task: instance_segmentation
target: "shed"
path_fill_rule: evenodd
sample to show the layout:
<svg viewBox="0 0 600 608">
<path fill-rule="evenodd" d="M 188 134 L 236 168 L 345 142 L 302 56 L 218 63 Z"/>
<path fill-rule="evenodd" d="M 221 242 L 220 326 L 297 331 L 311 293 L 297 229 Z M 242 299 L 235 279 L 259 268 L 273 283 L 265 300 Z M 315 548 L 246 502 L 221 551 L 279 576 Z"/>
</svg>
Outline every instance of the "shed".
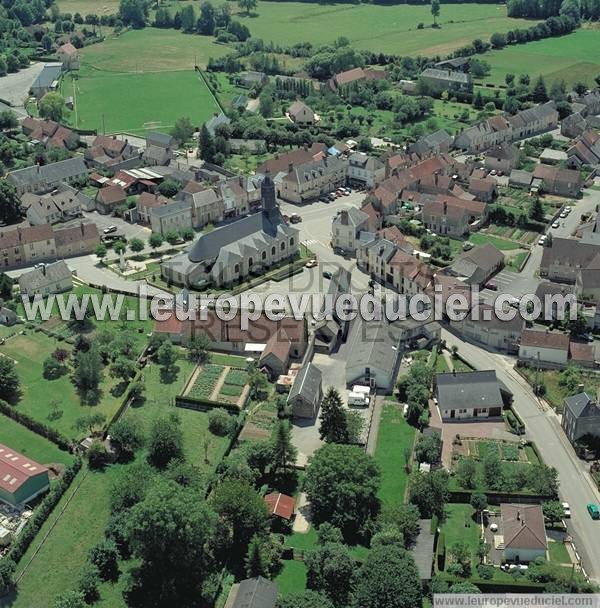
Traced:
<svg viewBox="0 0 600 608">
<path fill-rule="evenodd" d="M 292 408 L 293 417 L 312 419 L 316 418 L 322 397 L 322 375 L 320 370 L 312 363 L 308 363 L 302 367 L 295 380 L 288 398 L 288 403 Z"/>
<path fill-rule="evenodd" d="M 265 496 L 264 499 L 270 514 L 280 517 L 287 520 L 291 520 L 294 516 L 295 504 L 295 499 L 292 497 L 278 492 L 276 493 L 271 493 Z"/>
</svg>

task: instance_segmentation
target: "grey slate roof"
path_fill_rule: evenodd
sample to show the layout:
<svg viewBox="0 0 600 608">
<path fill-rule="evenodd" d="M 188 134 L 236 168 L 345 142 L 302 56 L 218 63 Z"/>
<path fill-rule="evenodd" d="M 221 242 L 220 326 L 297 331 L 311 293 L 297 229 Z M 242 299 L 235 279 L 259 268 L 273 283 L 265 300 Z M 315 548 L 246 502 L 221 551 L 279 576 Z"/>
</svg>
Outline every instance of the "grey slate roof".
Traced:
<svg viewBox="0 0 600 608">
<path fill-rule="evenodd" d="M 8 181 L 18 186 L 24 186 L 28 184 L 43 181 L 50 183 L 57 183 L 89 172 L 82 156 L 79 156 L 41 166 L 36 165 L 13 171 L 7 176 Z"/>
<path fill-rule="evenodd" d="M 34 82 L 31 87 L 32 90 L 38 89 L 49 88 L 55 80 L 59 79 L 62 69 L 62 63 L 54 63 L 45 65 Z"/>
<path fill-rule="evenodd" d="M 221 125 L 227 125 L 231 123 L 231 119 L 228 118 L 222 111 L 219 115 L 213 117 L 205 123 L 205 125 L 210 134 L 214 136 L 217 128 Z"/>
<path fill-rule="evenodd" d="M 23 274 L 19 279 L 19 284 L 29 290 L 35 290 L 40 289 L 46 286 L 51 285 L 73 276 L 65 262 L 61 260 L 50 264 L 47 264 L 44 269 L 38 268 Z"/>
<path fill-rule="evenodd" d="M 353 322 L 349 341 L 351 345 L 350 351 L 352 355 L 348 365 L 382 370 L 391 375 L 394 369 L 399 353 L 398 349 L 401 336 L 401 329 L 384 320 L 378 321 L 364 321 L 357 317 Z"/>
<path fill-rule="evenodd" d="M 436 374 L 437 393 L 440 409 L 458 409 L 467 406 L 477 406 L 486 408 L 503 406 L 503 402 L 498 381 L 494 370 L 452 373 L 440 373 Z"/>
<path fill-rule="evenodd" d="M 146 139 L 147 145 L 152 145 L 165 148 L 173 146 L 175 144 L 175 140 L 171 135 L 160 132 L 152 131 L 147 134 Z"/>
<path fill-rule="evenodd" d="M 463 72 L 432 68 L 428 68 L 423 71 L 421 75 L 425 77 L 447 82 L 467 84 L 471 81 L 469 75 Z"/>
<path fill-rule="evenodd" d="M 173 201 L 166 205 L 160 205 L 162 206 L 151 208 L 150 214 L 159 217 L 166 217 L 170 215 L 184 211 L 191 211 L 191 204 L 186 201 Z"/>
<path fill-rule="evenodd" d="M 276 584 L 260 576 L 255 578 L 243 580 L 239 585 L 236 596 L 231 608 L 275 608 L 278 594 L 278 590 Z"/>
<path fill-rule="evenodd" d="M 366 213 L 359 209 L 355 207 L 349 207 L 341 210 L 334 218 L 333 223 L 335 225 L 337 224 L 342 225 L 346 223 L 346 219 L 355 227 L 360 225 L 367 221 L 369 217 Z M 347 212 L 342 214 L 342 211 Z"/>
<path fill-rule="evenodd" d="M 596 417 L 600 416 L 600 409 L 593 399 L 585 392 L 583 392 L 564 399 L 565 406 L 575 418 L 592 417 Z"/>
<path fill-rule="evenodd" d="M 294 383 L 290 391 L 288 400 L 292 400 L 298 396 L 311 403 L 315 403 L 319 396 L 322 380 L 322 372 L 312 363 L 308 363 L 302 367 L 295 379 Z"/>
</svg>

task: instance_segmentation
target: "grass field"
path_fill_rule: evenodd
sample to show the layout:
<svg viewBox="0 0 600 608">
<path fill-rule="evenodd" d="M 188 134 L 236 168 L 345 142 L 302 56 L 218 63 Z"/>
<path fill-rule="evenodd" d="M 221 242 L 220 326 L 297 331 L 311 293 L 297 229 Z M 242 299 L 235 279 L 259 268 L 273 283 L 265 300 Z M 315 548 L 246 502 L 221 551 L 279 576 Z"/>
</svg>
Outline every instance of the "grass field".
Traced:
<svg viewBox="0 0 600 608">
<path fill-rule="evenodd" d="M 383 409 L 377 444 L 375 452 L 375 458 L 381 470 L 381 482 L 379 497 L 384 504 L 392 505 L 404 502 L 404 496 L 408 479 L 408 475 L 405 470 L 404 450 L 412 448 L 415 433 L 415 429 L 409 425 L 404 418 L 399 405 L 386 403 Z"/>
<path fill-rule="evenodd" d="M 186 35 L 177 30 L 166 30 L 148 27 L 142 30 L 129 31 L 117 37 L 109 38 L 101 43 L 88 46 L 82 52 L 82 64 L 102 70 L 118 72 L 147 72 L 193 70 L 195 65 L 205 67 L 210 57 L 221 57 L 232 51 L 229 47 L 216 43 L 214 37 L 193 35 Z M 171 95 L 175 96 L 176 90 L 170 90 Z"/>
<path fill-rule="evenodd" d="M 253 37 L 288 45 L 306 41 L 317 45 L 333 43 L 340 36 L 347 36 L 354 48 L 394 54 L 430 55 L 445 54 L 478 38 L 488 39 L 492 33 L 530 25 L 530 21 L 507 18 L 505 6 L 480 4 L 444 5 L 438 22 L 441 26 L 438 30 L 431 28 L 432 18 L 429 6 L 414 6 L 408 5 L 382 6 L 366 4 L 346 4 L 322 5 L 306 2 L 260 2 L 255 15 L 248 17 L 241 13 L 236 17 L 249 28 Z M 422 23 L 427 27 L 417 30 L 418 23 Z"/>
<path fill-rule="evenodd" d="M 278 589 L 279 594 L 284 596 L 306 590 L 306 583 L 307 569 L 303 562 L 292 560 L 284 560 L 282 570 L 275 579 Z"/>
<path fill-rule="evenodd" d="M 101 385 L 102 394 L 98 404 L 92 406 L 82 405 L 76 390 L 68 374 L 54 380 L 49 381 L 43 378 L 43 362 L 57 347 L 71 349 L 65 342 L 60 342 L 41 333 L 30 332 L 10 339 L 0 348 L 1 352 L 17 361 L 16 367 L 21 383 L 21 397 L 15 407 L 23 413 L 58 430 L 69 438 L 76 439 L 85 435 L 72 427 L 77 419 L 93 412 L 99 412 L 110 418 L 117 409 L 121 398 L 110 393 L 117 384 L 118 380 L 109 377 L 108 372 L 104 370 L 104 380 Z M 61 415 L 55 419 L 50 415 L 54 408 L 54 403 Z"/>
<path fill-rule="evenodd" d="M 521 74 L 528 73 L 532 80 L 541 74 L 548 82 L 564 80 L 568 85 L 580 80 L 590 86 L 594 84 L 593 79 L 600 71 L 600 31 L 591 29 L 581 29 L 562 37 L 546 39 L 509 47 L 499 51 L 491 51 L 481 57 L 493 67 L 490 74 L 485 81 L 497 84 L 504 83 L 505 73 Z"/>
<path fill-rule="evenodd" d="M 208 119 L 219 109 L 210 92 L 198 74 L 192 71 L 184 71 L 145 73 L 120 73 L 102 72 L 83 68 L 78 80 L 64 79 L 61 85 L 63 96 L 73 96 L 75 100 L 75 108 L 69 117 L 69 123 L 78 128 L 96 130 L 109 133 L 123 131 L 143 135 L 148 129 L 157 128 L 164 130 L 170 129 L 179 117 L 188 116 L 197 127 Z"/>
<path fill-rule="evenodd" d="M 67 452 L 61 450 L 54 444 L 20 424 L 5 416 L 0 414 L 0 443 L 1 443 L 44 465 L 60 463 L 67 465 L 73 461 L 72 455 Z"/>
<path fill-rule="evenodd" d="M 474 555 L 478 545 L 480 534 L 480 529 L 473 517 L 473 508 L 467 504 L 452 503 L 445 506 L 445 520 L 441 528 L 445 536 L 445 543 L 448 551 L 456 542 L 465 542 Z"/>
<path fill-rule="evenodd" d="M 504 239 L 481 233 L 469 235 L 469 241 L 476 245 L 484 245 L 489 243 L 501 250 L 510 250 L 517 249 L 521 246 L 517 243 Z"/>
</svg>

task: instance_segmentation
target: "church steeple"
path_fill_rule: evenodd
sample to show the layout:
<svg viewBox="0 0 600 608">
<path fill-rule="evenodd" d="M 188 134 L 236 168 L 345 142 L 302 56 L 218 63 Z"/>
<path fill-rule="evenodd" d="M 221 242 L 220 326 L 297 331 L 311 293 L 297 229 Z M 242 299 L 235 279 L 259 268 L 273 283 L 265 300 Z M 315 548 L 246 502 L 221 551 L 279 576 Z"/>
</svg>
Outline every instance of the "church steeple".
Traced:
<svg viewBox="0 0 600 608">
<path fill-rule="evenodd" d="M 261 185 L 261 199 L 263 212 L 264 212 L 270 217 L 278 212 L 278 208 L 276 200 L 275 184 L 272 179 L 269 171 L 267 171 Z"/>
</svg>

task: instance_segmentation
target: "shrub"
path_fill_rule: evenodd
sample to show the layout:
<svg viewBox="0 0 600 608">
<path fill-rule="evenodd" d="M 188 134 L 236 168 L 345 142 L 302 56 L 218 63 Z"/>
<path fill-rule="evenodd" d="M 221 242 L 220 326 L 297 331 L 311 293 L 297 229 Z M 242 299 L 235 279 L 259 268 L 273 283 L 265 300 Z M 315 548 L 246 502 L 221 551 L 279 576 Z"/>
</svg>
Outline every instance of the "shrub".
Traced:
<svg viewBox="0 0 600 608">
<path fill-rule="evenodd" d="M 209 429 L 214 435 L 224 436 L 228 434 L 231 428 L 231 420 L 230 416 L 224 408 L 217 408 L 210 411 L 209 416 Z"/>
</svg>

